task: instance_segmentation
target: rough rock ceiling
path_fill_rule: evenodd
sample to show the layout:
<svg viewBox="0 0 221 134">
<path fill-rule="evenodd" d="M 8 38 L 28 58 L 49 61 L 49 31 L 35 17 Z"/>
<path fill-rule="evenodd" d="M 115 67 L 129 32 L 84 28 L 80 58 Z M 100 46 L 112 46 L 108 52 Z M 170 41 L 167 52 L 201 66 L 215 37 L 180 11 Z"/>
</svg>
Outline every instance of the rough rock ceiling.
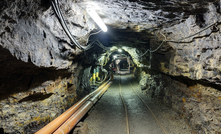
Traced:
<svg viewBox="0 0 221 134">
<path fill-rule="evenodd" d="M 104 45 L 109 47 L 114 45 L 117 46 L 124 46 L 135 47 L 139 47 L 144 46 L 149 47 L 149 44 L 150 38 L 154 38 L 154 36 L 152 34 L 148 33 L 145 31 L 137 32 L 131 29 L 115 29 L 111 27 L 108 27 L 108 32 L 106 33 L 102 33 L 98 35 L 98 36 L 100 40 Z"/>
<path fill-rule="evenodd" d="M 98 12 L 102 19 L 109 27 L 108 35 L 111 41 L 108 45 L 110 46 L 117 45 L 121 45 L 119 46 L 125 45 L 138 48 L 142 47 L 149 48 L 149 39 L 155 36 L 153 32 L 164 28 L 171 27 L 175 25 L 185 21 L 190 15 L 196 16 L 196 22 L 200 27 L 205 26 L 203 23 L 205 21 L 203 18 L 203 14 L 208 11 L 208 5 L 212 3 L 217 7 L 217 12 L 220 12 L 219 4 L 219 0 L 207 0 L 203 1 L 197 0 L 150 0 L 91 0 L 76 1 L 79 5 L 85 9 L 93 9 Z"/>
<path fill-rule="evenodd" d="M 125 28 L 129 27 L 138 30 L 138 31 L 148 29 L 171 26 L 180 22 L 186 19 L 191 15 L 195 15 L 199 16 L 207 11 L 207 5 L 212 2 L 219 6 L 219 0 L 203 0 L 205 1 L 197 0 L 83 0 L 81 1 L 75 1 L 81 6 L 86 9 L 87 8 L 91 8 L 97 11 L 104 21 L 105 23 L 117 28 Z M 137 24 L 140 27 L 136 27 Z"/>
<path fill-rule="evenodd" d="M 212 2 L 216 6 L 220 5 L 218 0 L 207 0 L 202 2 L 197 0 L 190 1 L 167 0 L 169 1 L 145 1 L 115 0 L 82 0 L 84 1 L 76 0 L 62 0 L 60 3 L 61 7 L 71 32 L 77 39 L 80 39 L 96 28 L 88 15 L 83 10 L 89 8 L 94 8 L 109 27 L 112 27 L 114 32 L 110 38 L 111 42 L 107 45 L 117 45 L 126 44 L 132 46 L 139 44 L 147 46 L 149 36 L 152 34 L 151 32 L 160 28 L 167 27 L 177 24 L 184 20 L 192 14 L 197 16 L 197 22 L 201 25 L 202 14 L 207 11 L 207 5 Z M 71 60 L 67 59 L 67 55 L 74 53 L 75 55 L 79 55 L 79 50 L 68 47 L 67 42 L 70 42 L 68 38 L 62 29 L 53 11 L 50 7 L 50 1 L 27 1 L 21 0 L 17 2 L 4 0 L 0 2 L 1 19 L 0 22 L 0 41 L 2 47 L 10 50 L 11 54 L 25 62 L 31 61 L 33 63 L 38 66 L 62 68 L 66 68 L 73 63 Z M 217 11 L 221 9 L 217 7 Z M 127 32 L 129 28 L 131 31 Z"/>
<path fill-rule="evenodd" d="M 193 0 L 177 1 L 179 0 L 156 1 L 145 1 L 115 0 L 74 0 L 60 0 L 60 5 L 71 32 L 79 42 L 87 35 L 97 28 L 92 20 L 85 11 L 86 8 L 94 8 L 109 27 L 109 31 L 105 34 L 108 36 L 109 40 L 106 45 L 108 46 L 119 45 L 124 45 L 138 48 L 143 54 L 145 49 L 149 48 L 149 38 L 155 38 L 154 31 L 161 31 L 170 39 L 182 37 L 192 34 L 200 30 L 214 21 L 220 20 L 220 1 L 216 0 L 209 0 L 203 1 Z M 50 5 L 49 1 L 43 2 L 40 0 L 34 1 L 36 2 L 20 0 L 20 4 L 13 1 L 2 1 L 0 9 L 1 12 L 0 17 L 0 38 L 1 46 L 9 50 L 11 54 L 25 62 L 32 62 L 37 66 L 61 68 L 67 68 L 79 61 L 85 61 L 85 57 L 89 56 L 92 62 L 97 57 L 91 58 L 90 56 L 92 53 L 83 54 L 79 49 L 69 47 L 70 40 L 64 32 L 59 23 Z M 196 63 L 202 65 L 204 60 L 208 60 L 208 65 L 211 57 L 201 56 L 202 58 L 196 59 L 195 49 L 199 49 L 199 53 L 201 54 L 200 50 L 202 45 L 198 43 L 199 37 L 196 42 L 192 42 L 193 45 L 200 46 L 192 50 L 190 47 L 185 47 L 186 44 L 167 44 L 160 48 L 161 54 L 168 56 L 168 63 L 165 67 L 170 66 L 169 70 L 174 70 L 165 72 L 174 75 L 181 75 L 189 77 L 193 79 L 202 79 L 204 75 L 195 67 Z M 175 52 L 174 54 L 176 58 L 181 56 L 180 60 L 182 61 L 184 57 L 190 56 L 186 64 L 178 65 L 178 60 L 176 63 L 172 63 L 173 59 L 168 50 L 172 47 Z M 214 38 L 219 36 L 219 33 L 216 34 L 209 29 L 199 36 L 209 36 L 211 32 L 214 34 Z M 214 43 L 214 47 L 212 51 L 220 52 L 216 47 L 219 43 L 218 38 L 214 40 L 217 40 L 210 43 Z M 204 73 L 212 75 L 218 71 L 210 70 Z M 193 61 L 192 69 L 189 68 L 190 64 L 188 61 Z M 203 73 L 207 67 L 200 67 L 200 68 Z M 215 81 L 220 77 L 218 72 L 216 77 L 214 77 Z M 176 73 L 179 68 L 183 72 Z M 160 36 L 163 40 L 162 35 L 156 35 L 158 39 Z M 205 75 L 205 80 L 207 77 L 211 77 L 209 75 Z M 210 55 L 209 52 L 206 51 L 206 55 Z M 95 47 L 94 50 L 89 50 L 92 52 L 97 49 Z M 156 45 L 151 48 L 155 48 L 159 45 Z M 96 54 L 103 53 L 103 50 Z M 215 69 L 220 70 L 216 65 Z M 74 55 L 69 60 L 70 55 Z M 217 57 L 215 61 L 220 61 Z M 166 50 L 169 54 L 165 54 Z M 206 48 L 201 48 L 205 50 Z"/>
<path fill-rule="evenodd" d="M 139 49 L 143 47 L 148 48 L 148 38 L 151 38 L 155 36 L 153 31 L 162 32 L 169 40 L 178 39 L 196 34 L 194 35 L 196 36 L 184 41 L 181 43 L 166 43 L 167 51 L 163 47 L 158 54 L 154 54 L 154 61 L 157 61 L 155 67 L 161 66 L 161 71 L 167 74 L 175 76 L 181 76 L 196 80 L 203 80 L 218 84 L 220 84 L 220 69 L 219 56 L 220 51 L 219 47 L 220 43 L 220 12 L 221 14 L 220 5 L 220 1 L 212 0 L 204 1 L 192 0 L 178 1 L 174 0 L 162 1 L 151 1 L 109 0 L 86 0 L 82 1 L 78 1 L 79 5 L 86 9 L 88 8 L 92 8 L 98 12 L 106 24 L 113 28 L 116 33 L 112 38 L 112 45 L 123 45 L 133 46 Z M 214 23 L 214 22 L 218 22 L 216 25 L 209 28 L 198 34 L 194 33 L 201 31 L 206 27 Z M 173 52 L 169 51 L 171 47 L 174 51 Z M 152 47 L 156 49 L 156 46 Z"/>
</svg>

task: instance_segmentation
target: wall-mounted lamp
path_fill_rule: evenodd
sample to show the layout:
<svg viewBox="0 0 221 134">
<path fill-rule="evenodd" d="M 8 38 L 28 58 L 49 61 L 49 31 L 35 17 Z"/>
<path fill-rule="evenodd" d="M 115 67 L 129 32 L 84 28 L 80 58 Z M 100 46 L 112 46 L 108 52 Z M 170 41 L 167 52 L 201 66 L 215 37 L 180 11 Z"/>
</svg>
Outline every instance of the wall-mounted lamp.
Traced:
<svg viewBox="0 0 221 134">
<path fill-rule="evenodd" d="M 87 10 L 88 13 L 91 17 L 101 29 L 105 32 L 107 32 L 107 27 L 106 26 L 99 16 L 94 10 L 90 9 Z"/>
</svg>

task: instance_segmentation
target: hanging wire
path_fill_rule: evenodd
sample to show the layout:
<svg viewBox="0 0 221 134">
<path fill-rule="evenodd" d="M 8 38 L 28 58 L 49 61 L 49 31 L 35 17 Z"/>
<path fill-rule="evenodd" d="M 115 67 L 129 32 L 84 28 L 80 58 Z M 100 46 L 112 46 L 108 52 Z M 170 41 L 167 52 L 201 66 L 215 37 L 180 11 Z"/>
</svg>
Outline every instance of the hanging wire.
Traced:
<svg viewBox="0 0 221 134">
<path fill-rule="evenodd" d="M 99 31 L 94 33 L 91 33 L 87 38 L 86 44 L 88 44 L 88 43 L 90 36 L 100 33 L 102 30 Z"/>
<path fill-rule="evenodd" d="M 96 38 L 94 38 L 92 42 L 88 44 L 89 40 L 90 36 L 100 33 L 102 30 L 99 31 L 94 33 L 91 33 L 88 37 L 86 41 L 87 46 L 83 46 L 78 43 L 73 36 L 69 30 L 62 14 L 60 9 L 58 0 L 51 0 L 51 3 L 56 15 L 57 15 L 57 17 L 62 27 L 69 38 L 70 38 L 71 42 L 73 42 L 75 45 L 76 46 L 80 49 L 85 51 L 91 49 L 93 46 L 93 44 L 96 44 L 105 50 L 109 50 L 110 49 L 106 47 Z M 68 44 L 72 47 L 73 47 L 73 44 Z"/>
<path fill-rule="evenodd" d="M 218 21 L 216 22 L 212 24 L 211 24 L 203 29 L 197 32 L 196 33 L 186 37 L 175 40 L 164 40 L 167 42 L 172 42 L 183 43 L 178 41 L 182 41 L 182 40 L 190 38 L 200 33 L 213 26 L 219 23 Z"/>
<path fill-rule="evenodd" d="M 166 36 L 161 33 L 159 33 L 165 37 L 163 38 L 165 38 L 162 42 L 156 49 L 152 51 L 149 49 L 147 49 L 145 53 L 137 57 L 143 57 L 148 51 L 152 53 L 155 52 L 162 46 L 166 39 Z"/>
<path fill-rule="evenodd" d="M 98 40 L 96 40 L 98 46 L 105 50 L 109 50 L 110 48 L 105 46 Z"/>
<path fill-rule="evenodd" d="M 67 35 L 70 39 L 72 43 L 80 49 L 83 50 L 87 50 L 91 48 L 92 48 L 93 43 L 95 43 L 95 41 L 91 41 L 93 42 L 88 45 L 87 46 L 83 46 L 77 42 L 75 38 L 73 36 L 68 28 L 63 16 L 60 9 L 58 0 L 51 0 L 51 3 L 57 17 L 62 27 Z M 92 35 L 97 34 L 101 31 L 97 31 L 99 32 L 93 33 L 90 35 L 89 35 L 88 39 Z M 68 44 L 72 47 L 74 46 L 71 44 L 72 45 Z M 87 39 L 87 45 L 88 43 L 88 41 Z"/>
<path fill-rule="evenodd" d="M 185 39 L 191 38 L 192 37 L 200 33 L 213 26 L 220 23 L 218 20 L 217 22 L 216 22 L 212 24 L 197 32 L 189 36 L 175 40 L 167 40 L 165 35 L 160 32 L 160 34 L 164 36 L 164 38 L 165 38 L 162 42 L 156 49 L 152 51 L 149 49 L 146 50 L 145 53 L 137 57 L 144 57 L 142 56 L 147 55 L 145 54 L 149 51 L 151 53 L 155 52 L 162 46 L 164 42 L 170 42 L 181 43 L 183 42 L 179 42 Z"/>
<path fill-rule="evenodd" d="M 54 10 L 61 25 L 65 32 L 68 36 L 70 39 L 75 45 L 76 46 L 81 49 L 84 49 L 84 47 L 83 47 L 78 43 L 70 32 L 68 28 L 67 29 L 67 25 L 66 22 L 65 22 L 60 9 L 59 6 L 59 4 L 57 0 L 51 0 L 52 6 Z M 73 45 L 72 46 L 73 48 Z"/>
</svg>

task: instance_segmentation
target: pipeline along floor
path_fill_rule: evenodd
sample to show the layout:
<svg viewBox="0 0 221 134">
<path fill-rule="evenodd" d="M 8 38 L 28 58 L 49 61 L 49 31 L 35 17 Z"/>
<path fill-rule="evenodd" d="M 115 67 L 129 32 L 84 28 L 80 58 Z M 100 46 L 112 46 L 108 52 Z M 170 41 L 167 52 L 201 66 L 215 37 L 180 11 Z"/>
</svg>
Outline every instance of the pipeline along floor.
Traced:
<svg viewBox="0 0 221 134">
<path fill-rule="evenodd" d="M 91 110 L 86 118 L 85 118 L 84 122 L 88 124 L 89 130 L 89 134 L 124 134 L 128 133 L 127 131 L 126 118 L 124 106 L 120 96 L 120 87 L 122 91 L 122 97 L 125 103 L 127 109 L 129 126 L 129 130 L 130 134 L 165 134 L 165 131 L 169 134 L 191 134 L 191 130 L 186 123 L 184 119 L 180 118 L 179 115 L 169 108 L 163 105 L 152 102 L 150 98 L 141 93 L 141 90 L 138 90 L 139 86 L 137 80 L 133 77 L 133 74 L 128 75 L 115 75 L 113 83 L 108 90 Z M 148 106 L 149 106 L 157 118 L 159 122 L 165 130 L 162 129 L 145 105 L 134 92 L 133 87 Z"/>
</svg>

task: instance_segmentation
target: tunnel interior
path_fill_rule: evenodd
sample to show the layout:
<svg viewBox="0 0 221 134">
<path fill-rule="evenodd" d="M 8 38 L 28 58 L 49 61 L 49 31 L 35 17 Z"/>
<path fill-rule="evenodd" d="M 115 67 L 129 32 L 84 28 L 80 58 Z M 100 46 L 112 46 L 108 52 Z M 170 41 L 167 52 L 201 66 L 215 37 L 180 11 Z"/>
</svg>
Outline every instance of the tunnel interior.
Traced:
<svg viewBox="0 0 221 134">
<path fill-rule="evenodd" d="M 220 0 L 206 0 L 202 1 L 196 0 L 168 0 L 164 1 L 160 0 L 141 0 L 137 1 L 133 0 L 60 0 L 58 4 L 65 22 L 61 21 L 62 16 L 56 13 L 58 8 L 53 8 L 53 2 L 57 0 L 49 0 L 45 1 L 39 0 L 34 1 L 24 0 L 15 1 L 11 0 L 1 0 L 0 5 L 0 107 L 0 132 L 8 134 L 15 133 L 35 133 L 47 122 L 51 121 L 60 115 L 84 96 L 95 90 L 106 78 L 109 74 L 114 73 L 116 78 L 120 76 L 124 77 L 128 74 L 133 74 L 139 84 L 140 90 L 147 98 L 156 103 L 161 104 L 170 108 L 178 114 L 180 118 L 183 118 L 190 127 L 193 133 L 220 133 L 221 119 L 221 45 L 220 39 L 221 9 Z M 87 12 L 86 9 L 92 9 L 96 11 L 107 27 L 107 32 L 103 32 Z M 67 34 L 65 28 L 62 24 L 66 25 L 71 35 Z M 36 128 L 31 131 L 31 127 Z"/>
</svg>

